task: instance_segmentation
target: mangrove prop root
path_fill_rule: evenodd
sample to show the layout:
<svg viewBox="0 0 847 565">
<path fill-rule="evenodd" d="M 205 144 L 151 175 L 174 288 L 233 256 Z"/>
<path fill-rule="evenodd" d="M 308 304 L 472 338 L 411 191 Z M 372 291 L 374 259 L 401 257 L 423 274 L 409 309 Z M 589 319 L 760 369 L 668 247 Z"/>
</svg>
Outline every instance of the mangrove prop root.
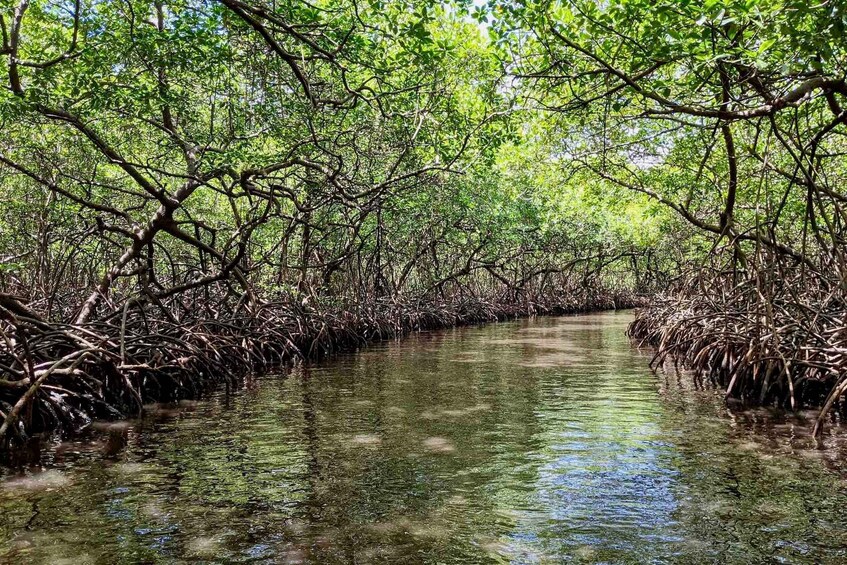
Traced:
<svg viewBox="0 0 847 565">
<path fill-rule="evenodd" d="M 651 366 L 663 366 L 667 359 L 691 369 L 698 380 L 707 379 L 713 384 L 725 388 L 726 397 L 741 401 L 744 405 L 771 405 L 793 410 L 822 406 L 813 434 L 819 436 L 847 389 L 847 311 L 842 294 L 799 271 L 794 278 L 789 277 L 766 297 L 755 280 L 730 281 L 720 276 L 692 278 L 654 299 L 648 307 L 637 310 L 635 319 L 628 328 L 628 335 L 639 344 L 656 348 Z"/>
<path fill-rule="evenodd" d="M 574 290 L 567 299 L 559 295 L 555 301 L 526 301 L 507 303 L 462 297 L 436 301 L 384 299 L 345 308 L 334 303 L 304 306 L 297 300 L 283 299 L 243 308 L 241 303 L 223 300 L 215 313 L 198 304 L 195 317 L 185 317 L 178 322 L 141 302 L 125 307 L 115 319 L 78 325 L 47 323 L 13 298 L 0 302 L 0 441 L 5 446 L 25 440 L 31 434 L 60 429 L 67 432 L 79 431 L 95 419 L 111 419 L 139 415 L 144 403 L 194 398 L 222 382 L 230 386 L 242 377 L 301 359 L 359 346 L 368 341 L 396 337 L 415 331 L 500 320 L 534 314 L 557 314 L 635 306 L 639 299 L 630 293 Z"/>
</svg>

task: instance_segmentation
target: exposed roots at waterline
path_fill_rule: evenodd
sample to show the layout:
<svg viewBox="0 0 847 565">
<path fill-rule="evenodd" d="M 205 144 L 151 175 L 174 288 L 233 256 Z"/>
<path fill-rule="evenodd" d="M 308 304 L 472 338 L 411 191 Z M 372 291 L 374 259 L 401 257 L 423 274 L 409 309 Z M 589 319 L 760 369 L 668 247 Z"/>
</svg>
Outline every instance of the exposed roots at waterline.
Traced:
<svg viewBox="0 0 847 565">
<path fill-rule="evenodd" d="M 796 277 L 784 281 L 775 296 L 766 300 L 754 281 L 746 281 L 727 289 L 720 278 L 708 283 L 699 278 L 680 290 L 657 297 L 648 308 L 638 310 L 628 330 L 630 337 L 640 344 L 657 348 L 650 367 L 663 366 L 666 361 L 692 369 L 696 379 L 724 388 L 728 399 L 734 399 L 748 405 L 773 405 L 795 410 L 811 407 L 822 407 L 813 434 L 820 435 L 826 420 L 843 411 L 842 395 L 847 391 L 847 307 L 840 292 L 822 286 L 817 287 Z"/>
<path fill-rule="evenodd" d="M 573 313 L 583 311 L 631 307 L 639 301 L 634 295 L 606 292 L 582 292 L 547 303 L 537 301 L 505 304 L 470 298 L 434 302 L 381 300 L 350 308 L 327 304 L 304 307 L 292 299 L 247 307 L 244 301 L 222 305 L 196 304 L 192 315 L 181 320 L 155 315 L 160 311 L 128 303 L 120 314 L 108 320 L 79 326 L 46 322 L 17 298 L 0 294 L 0 440 L 4 445 L 25 440 L 31 434 L 58 429 L 73 432 L 84 428 L 94 419 L 115 419 L 140 414 L 144 403 L 196 398 L 217 385 L 234 386 L 246 375 L 336 351 L 356 348 L 370 341 L 397 337 L 414 331 L 488 322 L 526 315 Z"/>
</svg>

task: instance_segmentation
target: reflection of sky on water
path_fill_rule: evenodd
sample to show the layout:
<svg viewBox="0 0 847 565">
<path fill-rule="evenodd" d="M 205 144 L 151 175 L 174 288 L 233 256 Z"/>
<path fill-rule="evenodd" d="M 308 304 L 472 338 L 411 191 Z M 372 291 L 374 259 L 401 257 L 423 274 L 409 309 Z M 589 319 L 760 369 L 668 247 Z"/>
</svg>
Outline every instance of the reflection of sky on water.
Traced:
<svg viewBox="0 0 847 565">
<path fill-rule="evenodd" d="M 516 527 L 509 537 L 511 550 L 531 561 L 545 555 L 552 556 L 583 551 L 590 547 L 593 552 L 609 551 L 611 555 L 661 555 L 669 552 L 669 545 L 682 541 L 676 518 L 679 470 L 674 465 L 675 448 L 656 421 L 663 414 L 657 409 L 644 409 L 645 399 L 631 392 L 629 400 L 613 403 L 593 397 L 595 391 L 589 380 L 579 392 L 570 386 L 562 403 L 550 410 L 550 403 L 538 416 L 545 430 L 539 439 L 546 447 L 538 454 L 539 464 L 535 490 L 527 504 L 544 510 L 518 516 Z"/>
<path fill-rule="evenodd" d="M 530 561 L 569 554 L 596 557 L 605 550 L 611 555 L 656 556 L 668 553 L 669 545 L 682 541 L 676 518 L 679 469 L 674 465 L 675 447 L 659 424 L 664 413 L 653 388 L 639 378 L 643 371 L 621 362 L 620 343 L 624 336 L 597 335 L 598 326 L 565 319 L 561 324 L 524 329 L 511 339 L 498 341 L 501 346 L 522 347 L 524 359 L 516 362 L 523 366 L 544 367 L 546 361 L 561 358 L 561 363 L 553 364 L 540 379 L 539 389 L 545 392 L 544 403 L 535 410 L 542 430 L 534 439 L 545 447 L 534 455 L 538 465 L 534 490 L 525 504 L 534 510 L 518 514 L 514 530 L 508 536 L 507 552 L 511 557 Z"/>
<path fill-rule="evenodd" d="M 546 551 L 561 552 L 559 545 L 577 547 L 588 546 L 643 553 L 662 553 L 662 545 L 680 540 L 674 516 L 677 506 L 673 486 L 679 472 L 669 465 L 669 444 L 648 439 L 650 430 L 646 426 L 634 431 L 624 440 L 602 440 L 584 432 L 562 435 L 559 439 L 562 443 L 550 447 L 549 459 L 540 468 L 533 501 L 546 511 L 542 519 L 537 512 L 531 513 L 528 521 L 519 517 L 516 532 L 511 535 L 520 541 L 519 546 L 537 544 Z M 606 428 L 600 432 L 613 433 L 621 431 Z"/>
</svg>

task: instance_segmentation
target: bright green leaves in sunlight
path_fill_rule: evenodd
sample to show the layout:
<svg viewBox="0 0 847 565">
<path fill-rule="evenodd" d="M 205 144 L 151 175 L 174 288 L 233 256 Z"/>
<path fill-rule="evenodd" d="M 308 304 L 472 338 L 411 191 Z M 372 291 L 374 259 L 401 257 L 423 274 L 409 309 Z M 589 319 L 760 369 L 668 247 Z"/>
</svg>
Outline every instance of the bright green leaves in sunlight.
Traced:
<svg viewBox="0 0 847 565">
<path fill-rule="evenodd" d="M 161 292 L 240 271 L 239 285 L 333 293 L 360 284 L 360 294 L 393 278 L 423 291 L 451 274 L 482 269 L 500 282 L 594 256 L 638 255 L 659 248 L 681 256 L 713 239 L 742 255 L 754 244 L 798 257 L 839 237 L 843 142 L 845 13 L 840 3 L 768 2 L 745 0 L 706 1 L 582 0 L 397 1 L 91 0 L 4 1 L 2 7 L 4 33 L 0 111 L 5 137 L 1 145 L 5 190 L 14 197 L 39 194 L 26 202 L 27 231 L 36 232 L 43 213 L 66 231 L 52 236 L 58 255 L 68 256 L 61 243 L 79 225 L 89 273 L 108 273 L 106 284 L 130 293 L 162 284 Z M 3 246 L 28 248 L 27 236 L 5 230 Z M 3 203 L 3 223 L 21 214 Z M 823 200 L 808 205 L 808 183 Z M 808 226 L 833 235 L 808 238 Z M 171 287 L 160 282 L 164 272 L 174 277 Z"/>
</svg>

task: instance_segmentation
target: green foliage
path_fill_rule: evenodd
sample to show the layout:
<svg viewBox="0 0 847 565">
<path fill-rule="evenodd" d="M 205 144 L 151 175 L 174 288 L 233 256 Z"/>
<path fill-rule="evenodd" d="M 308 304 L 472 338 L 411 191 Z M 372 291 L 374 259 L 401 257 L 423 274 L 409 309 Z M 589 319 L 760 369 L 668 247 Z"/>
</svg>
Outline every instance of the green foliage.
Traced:
<svg viewBox="0 0 847 565">
<path fill-rule="evenodd" d="M 680 264 L 723 244 L 742 256 L 761 246 L 797 257 L 815 255 L 841 240 L 843 122 L 836 119 L 845 94 L 844 9 L 838 2 L 811 6 L 804 2 L 588 0 L 457 2 L 384 1 L 242 2 L 238 0 L 6 1 L 1 4 L 4 31 L 0 107 L 3 201 L 0 205 L 0 254 L 9 261 L 1 276 L 4 287 L 56 289 L 68 281 L 66 316 L 98 280 L 117 294 L 171 297 L 177 288 L 231 281 L 265 294 L 292 290 L 359 297 L 373 292 L 441 292 L 472 287 L 483 292 L 538 272 L 566 272 L 590 278 L 625 257 L 629 274 L 609 271 L 617 281 L 635 285 L 645 269 L 668 275 Z M 809 178 L 819 198 L 808 199 Z"/>
</svg>

